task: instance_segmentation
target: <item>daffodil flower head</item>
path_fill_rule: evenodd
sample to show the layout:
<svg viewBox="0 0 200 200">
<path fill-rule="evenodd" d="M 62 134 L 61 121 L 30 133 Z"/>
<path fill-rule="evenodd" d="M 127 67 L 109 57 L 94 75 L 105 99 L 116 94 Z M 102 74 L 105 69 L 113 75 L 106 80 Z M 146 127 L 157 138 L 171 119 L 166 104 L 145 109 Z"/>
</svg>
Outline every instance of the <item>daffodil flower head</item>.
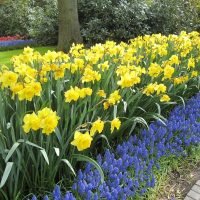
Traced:
<svg viewBox="0 0 200 200">
<path fill-rule="evenodd" d="M 104 128 L 104 123 L 100 118 L 91 124 L 93 125 L 92 126 L 90 130 L 90 135 L 93 136 L 94 136 L 95 132 L 102 133 L 102 132 Z"/>
<path fill-rule="evenodd" d="M 119 118 L 116 118 L 112 120 L 111 123 L 111 132 L 112 134 L 115 128 L 116 128 L 118 131 L 121 125 L 121 120 L 120 122 Z"/>
<path fill-rule="evenodd" d="M 25 115 L 23 120 L 24 124 L 23 127 L 24 132 L 26 133 L 30 132 L 31 129 L 35 131 L 37 131 L 40 127 L 40 120 L 39 118 L 35 113 L 34 111 L 32 114 L 27 114 Z"/>
<path fill-rule="evenodd" d="M 78 151 L 82 151 L 90 147 L 91 145 L 91 143 L 93 139 L 89 133 L 89 132 L 84 133 L 84 134 L 78 131 L 76 131 L 74 135 L 74 139 L 71 143 L 72 145 L 77 147 Z"/>
</svg>

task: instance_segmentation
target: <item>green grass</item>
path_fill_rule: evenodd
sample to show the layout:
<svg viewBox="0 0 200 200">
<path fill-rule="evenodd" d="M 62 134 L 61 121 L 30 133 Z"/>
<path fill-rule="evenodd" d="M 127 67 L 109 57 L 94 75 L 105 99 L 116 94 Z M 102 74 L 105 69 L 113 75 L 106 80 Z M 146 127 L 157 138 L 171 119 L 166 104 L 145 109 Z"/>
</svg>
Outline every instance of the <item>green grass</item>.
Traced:
<svg viewBox="0 0 200 200">
<path fill-rule="evenodd" d="M 11 64 L 10 60 L 13 56 L 21 54 L 23 51 L 23 49 L 18 49 L 16 50 L 11 50 L 0 52 L 0 65 L 9 65 Z M 43 54 L 49 50 L 55 50 L 55 47 L 51 46 L 47 46 L 45 47 L 36 47 L 34 48 L 35 50 L 41 52 L 39 53 Z"/>
</svg>

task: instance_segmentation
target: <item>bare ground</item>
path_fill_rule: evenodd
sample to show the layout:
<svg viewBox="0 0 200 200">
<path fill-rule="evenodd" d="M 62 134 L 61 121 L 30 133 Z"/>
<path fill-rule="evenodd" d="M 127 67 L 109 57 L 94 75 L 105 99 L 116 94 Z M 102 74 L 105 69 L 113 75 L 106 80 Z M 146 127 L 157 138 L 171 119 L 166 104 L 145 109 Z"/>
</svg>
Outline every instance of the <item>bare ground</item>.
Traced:
<svg viewBox="0 0 200 200">
<path fill-rule="evenodd" d="M 184 198 L 190 190 L 197 180 L 200 180 L 200 161 L 199 163 L 195 163 L 191 162 L 192 163 L 187 163 L 187 165 L 181 166 L 176 171 L 175 169 L 168 175 L 167 180 L 165 183 L 166 184 L 162 186 L 162 189 L 159 193 L 156 199 L 159 200 L 168 200 L 170 199 L 183 200 Z"/>
</svg>

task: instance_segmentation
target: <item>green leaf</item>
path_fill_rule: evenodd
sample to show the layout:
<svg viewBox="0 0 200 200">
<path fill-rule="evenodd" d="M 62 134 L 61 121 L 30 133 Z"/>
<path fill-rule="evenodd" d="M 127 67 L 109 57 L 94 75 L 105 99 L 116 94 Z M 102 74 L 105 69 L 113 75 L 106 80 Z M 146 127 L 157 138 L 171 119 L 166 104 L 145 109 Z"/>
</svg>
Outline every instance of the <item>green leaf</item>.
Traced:
<svg viewBox="0 0 200 200">
<path fill-rule="evenodd" d="M 75 176 L 76 176 L 76 175 L 75 171 L 70 162 L 66 159 L 62 159 L 63 162 L 68 165 L 68 166 L 71 170 Z"/>
<path fill-rule="evenodd" d="M 5 159 L 6 164 L 7 163 L 9 159 L 13 154 L 20 144 L 21 143 L 16 142 L 16 144 L 15 142 L 9 151 Z"/>
<path fill-rule="evenodd" d="M 117 105 L 114 105 L 114 114 L 113 115 L 115 119 L 117 115 Z"/>
<path fill-rule="evenodd" d="M 155 103 L 157 107 L 158 111 L 158 114 L 161 115 L 161 108 L 159 104 L 157 103 Z"/>
<path fill-rule="evenodd" d="M 137 123 L 137 122 L 134 121 L 134 122 L 130 130 L 129 135 L 130 136 L 135 128 L 135 127 Z"/>
<path fill-rule="evenodd" d="M 4 200 L 9 200 L 8 194 L 4 191 L 2 190 L 0 190 L 0 193 Z"/>
<path fill-rule="evenodd" d="M 7 162 L 6 167 L 3 174 L 0 185 L 0 188 L 2 188 L 6 182 L 9 175 L 11 171 L 13 164 L 13 162 Z"/>
<path fill-rule="evenodd" d="M 44 157 L 44 158 L 48 165 L 49 165 L 49 161 L 48 156 L 45 150 L 46 149 L 41 149 L 40 151 Z"/>
<path fill-rule="evenodd" d="M 55 152 L 58 157 L 60 154 L 60 149 L 55 147 L 54 148 Z"/>
<path fill-rule="evenodd" d="M 56 128 L 55 131 L 56 137 L 57 135 L 58 140 L 60 143 L 61 145 L 62 143 L 62 137 L 60 132 L 58 128 Z"/>
<path fill-rule="evenodd" d="M 105 182 L 104 181 L 104 174 L 102 169 L 96 161 L 91 158 L 90 158 L 87 156 L 80 154 L 73 154 L 72 157 L 77 159 L 79 161 L 85 161 L 90 163 L 94 165 L 99 172 L 101 177 L 101 183 Z"/>
<path fill-rule="evenodd" d="M 146 113 L 146 110 L 139 106 L 135 108 L 141 110 Z"/>
<path fill-rule="evenodd" d="M 136 117 L 133 119 L 129 119 L 134 122 L 129 133 L 130 136 L 131 134 L 135 128 L 137 123 L 139 123 L 146 127 L 148 130 L 149 128 L 148 124 L 144 118 L 140 117 Z"/>
<path fill-rule="evenodd" d="M 167 118 L 165 118 L 161 115 L 154 113 L 148 113 L 147 117 L 148 116 L 150 116 L 150 117 L 155 119 L 159 121 L 165 126 L 166 126 L 166 122 L 165 124 L 166 119 Z"/>
<path fill-rule="evenodd" d="M 148 124 L 144 118 L 140 117 L 136 117 L 134 120 L 135 123 L 140 123 L 145 126 L 146 126 L 147 129 L 149 129 L 149 128 Z"/>
<path fill-rule="evenodd" d="M 180 98 L 183 104 L 183 105 L 185 109 L 185 102 L 183 98 L 184 97 L 178 96 L 176 96 Z"/>
<path fill-rule="evenodd" d="M 126 113 L 127 107 L 127 102 L 122 99 L 122 101 L 124 105 L 124 113 Z"/>
<path fill-rule="evenodd" d="M 28 141 L 24 141 L 25 143 L 29 145 L 37 148 L 42 150 L 43 148 L 33 143 Z"/>
<path fill-rule="evenodd" d="M 110 149 L 112 148 L 110 145 L 108 138 L 103 134 L 98 134 L 97 139 L 96 137 L 97 140 L 101 138 L 105 140 L 107 144 Z"/>
<path fill-rule="evenodd" d="M 24 143 L 37 148 L 41 150 L 40 151 L 42 154 L 44 158 L 48 165 L 49 165 L 49 161 L 48 156 L 44 148 L 41 147 L 31 142 L 23 140 L 24 139 L 20 139 L 20 140 L 17 141 L 20 142 L 24 142 Z"/>
<path fill-rule="evenodd" d="M 178 103 L 176 102 L 165 102 L 162 104 L 169 105 L 176 105 Z"/>
</svg>

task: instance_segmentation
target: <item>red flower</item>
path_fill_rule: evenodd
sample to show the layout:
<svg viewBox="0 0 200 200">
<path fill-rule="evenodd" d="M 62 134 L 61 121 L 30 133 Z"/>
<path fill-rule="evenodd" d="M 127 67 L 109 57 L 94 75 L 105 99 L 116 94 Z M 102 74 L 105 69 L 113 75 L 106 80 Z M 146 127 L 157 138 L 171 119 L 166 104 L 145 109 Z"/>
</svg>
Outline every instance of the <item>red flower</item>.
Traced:
<svg viewBox="0 0 200 200">
<path fill-rule="evenodd" d="M 12 36 L 0 37 L 0 41 L 5 41 L 14 40 L 18 40 L 23 38 L 19 35 L 15 35 L 17 36 Z"/>
</svg>

